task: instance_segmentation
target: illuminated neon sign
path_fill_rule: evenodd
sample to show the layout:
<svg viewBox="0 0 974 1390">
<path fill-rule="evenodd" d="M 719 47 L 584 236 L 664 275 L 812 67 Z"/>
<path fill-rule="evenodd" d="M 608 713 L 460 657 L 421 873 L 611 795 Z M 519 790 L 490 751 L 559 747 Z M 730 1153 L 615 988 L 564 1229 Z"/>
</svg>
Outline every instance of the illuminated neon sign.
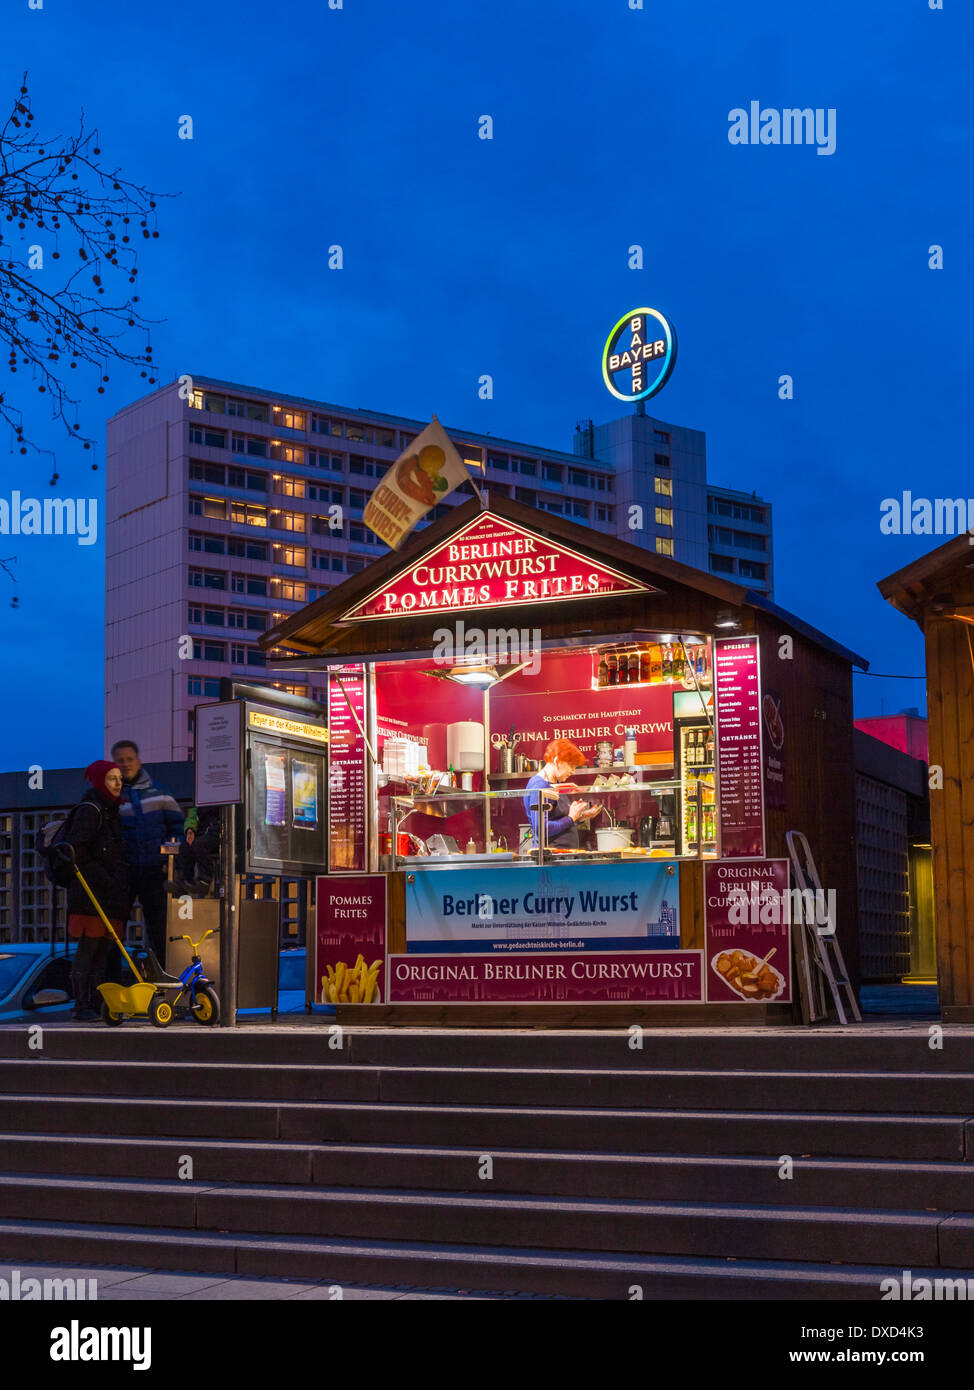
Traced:
<svg viewBox="0 0 974 1390">
<path fill-rule="evenodd" d="M 602 358 L 602 372 L 607 389 L 621 401 L 634 402 L 648 398 L 662 389 L 672 373 L 677 353 L 676 331 L 666 318 L 655 309 L 637 308 L 624 315 L 614 326 L 607 338 Z M 615 380 L 624 373 L 631 373 L 631 391 L 620 390 Z M 630 385 L 626 377 L 621 377 L 622 384 Z"/>
</svg>

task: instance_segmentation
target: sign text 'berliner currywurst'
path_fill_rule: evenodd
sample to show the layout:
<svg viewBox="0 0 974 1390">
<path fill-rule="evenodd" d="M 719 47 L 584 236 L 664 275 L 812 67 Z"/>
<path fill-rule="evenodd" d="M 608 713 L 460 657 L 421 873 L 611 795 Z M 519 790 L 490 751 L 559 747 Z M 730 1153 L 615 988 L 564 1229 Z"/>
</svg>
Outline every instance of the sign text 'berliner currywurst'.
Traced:
<svg viewBox="0 0 974 1390">
<path fill-rule="evenodd" d="M 373 592 L 341 617 L 343 622 L 385 618 L 415 613 L 435 613 L 546 602 L 555 599 L 588 599 L 629 593 L 657 591 L 649 585 L 486 511 L 453 536 Z"/>
</svg>

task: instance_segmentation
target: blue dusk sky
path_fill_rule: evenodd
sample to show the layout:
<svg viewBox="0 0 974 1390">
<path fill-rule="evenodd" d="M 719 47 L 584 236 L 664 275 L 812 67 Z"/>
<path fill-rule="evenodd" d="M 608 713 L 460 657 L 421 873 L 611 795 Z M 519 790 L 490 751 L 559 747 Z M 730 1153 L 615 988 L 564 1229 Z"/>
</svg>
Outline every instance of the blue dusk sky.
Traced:
<svg viewBox="0 0 974 1390">
<path fill-rule="evenodd" d="M 139 279 L 162 381 L 186 371 L 403 415 L 569 450 L 578 418 L 606 421 L 625 409 L 605 392 L 598 361 L 608 327 L 631 306 L 655 305 L 674 320 L 681 344 L 675 372 L 649 413 L 706 432 L 710 480 L 757 493 L 774 503 L 776 601 L 868 658 L 875 672 L 923 676 L 921 634 L 879 597 L 875 583 L 943 539 L 880 533 L 880 503 L 888 496 L 974 496 L 966 409 L 971 366 L 970 62 L 974 7 L 957 0 L 931 11 L 929 0 L 644 0 L 492 0 L 488 3 L 321 0 L 66 4 L 4 6 L 0 106 L 7 111 L 26 68 L 39 134 L 72 129 L 82 108 L 99 133 L 104 162 L 161 194 L 160 239 L 146 245 Z M 5 694 L 0 769 L 83 764 L 103 753 L 104 545 L 81 547 L 68 537 L 0 537 L 0 558 L 12 557 L 20 608 L 10 608 L 11 582 L 0 572 Z M 146 389 L 137 371 L 116 370 L 105 396 L 83 377 L 82 423 L 100 441 L 95 459 L 66 443 L 23 373 L 2 383 L 37 443 L 56 452 L 63 496 L 103 498 L 105 421 Z M 835 110 L 835 147 L 730 144 L 729 112 L 750 105 Z M 858 715 L 925 705 L 925 682 L 855 676 Z M 17 454 L 4 433 L 4 495 L 48 496 L 49 457 Z M 342 244 L 344 269 L 328 269 L 327 246 Z M 943 246 L 944 269 L 928 268 L 929 246 Z M 493 376 L 493 400 L 478 399 L 478 378 Z M 794 400 L 778 399 L 781 375 L 794 378 Z M 629 245 L 643 246 L 643 269 L 628 268 Z M 177 138 L 181 116 L 193 117 L 194 139 Z M 493 118 L 493 140 L 478 139 L 480 116 Z"/>
</svg>

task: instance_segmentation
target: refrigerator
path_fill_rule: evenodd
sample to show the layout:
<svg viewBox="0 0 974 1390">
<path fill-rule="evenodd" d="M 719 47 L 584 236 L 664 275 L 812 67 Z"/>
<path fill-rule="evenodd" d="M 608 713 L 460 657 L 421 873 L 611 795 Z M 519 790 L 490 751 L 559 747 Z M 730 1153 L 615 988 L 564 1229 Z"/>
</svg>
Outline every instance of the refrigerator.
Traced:
<svg viewBox="0 0 974 1390">
<path fill-rule="evenodd" d="M 676 854 L 681 855 L 696 855 L 699 851 L 703 856 L 716 857 L 718 850 L 718 831 L 715 740 L 713 730 L 714 699 L 712 690 L 675 691 L 673 696 L 674 776 L 680 785 L 676 795 Z"/>
</svg>

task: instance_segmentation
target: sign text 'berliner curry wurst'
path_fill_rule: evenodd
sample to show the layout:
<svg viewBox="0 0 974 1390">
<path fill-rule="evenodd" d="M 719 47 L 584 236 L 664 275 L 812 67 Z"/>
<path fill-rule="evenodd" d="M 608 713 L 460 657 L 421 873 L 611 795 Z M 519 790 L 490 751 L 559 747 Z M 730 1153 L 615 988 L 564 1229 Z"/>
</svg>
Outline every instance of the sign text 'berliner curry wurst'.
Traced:
<svg viewBox="0 0 974 1390">
<path fill-rule="evenodd" d="M 415 614 L 459 611 L 471 607 L 486 608 L 644 592 L 659 592 L 655 588 L 487 511 L 344 613 L 340 621 L 348 622 Z"/>
</svg>

